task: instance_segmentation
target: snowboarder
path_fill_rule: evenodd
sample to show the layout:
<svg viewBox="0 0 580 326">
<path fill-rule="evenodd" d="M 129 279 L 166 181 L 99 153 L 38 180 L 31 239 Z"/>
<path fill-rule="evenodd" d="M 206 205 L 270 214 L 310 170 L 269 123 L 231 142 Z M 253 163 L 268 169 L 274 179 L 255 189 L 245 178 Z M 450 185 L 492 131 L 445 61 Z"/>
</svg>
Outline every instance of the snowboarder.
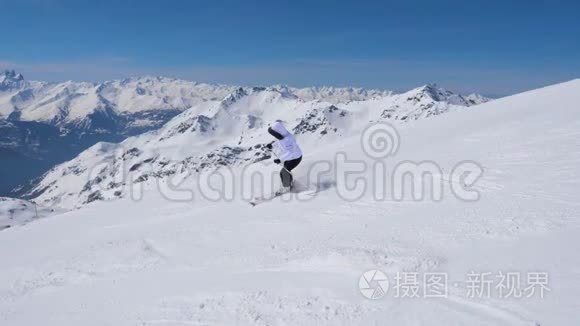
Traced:
<svg viewBox="0 0 580 326">
<path fill-rule="evenodd" d="M 280 175 L 282 183 L 282 189 L 278 191 L 278 194 L 282 194 L 291 190 L 293 185 L 293 178 L 291 171 L 297 166 L 298 166 L 302 159 L 302 153 L 294 137 L 284 126 L 282 120 L 276 120 L 272 126 L 268 128 L 268 132 L 278 140 L 274 141 L 266 146 L 271 149 L 275 146 L 274 154 L 276 152 L 278 157 L 273 161 L 277 164 L 282 163 L 283 167 L 280 172 Z"/>
</svg>

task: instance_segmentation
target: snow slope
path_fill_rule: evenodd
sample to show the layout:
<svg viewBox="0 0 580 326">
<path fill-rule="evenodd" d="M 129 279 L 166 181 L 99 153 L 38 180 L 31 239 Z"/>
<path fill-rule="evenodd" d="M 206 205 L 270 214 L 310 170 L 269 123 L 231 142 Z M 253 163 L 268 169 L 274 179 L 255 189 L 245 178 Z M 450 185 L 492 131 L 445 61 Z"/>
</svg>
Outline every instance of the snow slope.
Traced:
<svg viewBox="0 0 580 326">
<path fill-rule="evenodd" d="M 25 224 L 37 219 L 51 215 L 54 211 L 48 208 L 36 208 L 34 203 L 24 200 L 4 197 L 0 197 L 0 231 L 8 228 Z"/>
<path fill-rule="evenodd" d="M 33 204 L 22 200 L 3 197 L 0 197 L 0 230 L 2 230 L 11 227 L 16 224 L 24 223 L 31 220 L 35 218 L 36 216 Z"/>
<path fill-rule="evenodd" d="M 398 151 L 386 161 L 391 169 L 399 162 L 430 160 L 441 168 L 441 179 L 446 181 L 442 201 L 377 200 L 369 190 L 358 200 L 346 200 L 337 193 L 341 183 L 334 173 L 324 174 L 318 185 L 325 186 L 313 199 L 304 201 L 277 199 L 252 208 L 237 194 L 232 200 L 213 201 L 200 196 L 193 176 L 182 185 L 191 187 L 195 200 L 170 200 L 155 187 L 146 188 L 140 200 L 125 197 L 115 201 L 98 201 L 77 210 L 0 232 L 0 321 L 7 325 L 300 325 L 573 325 L 579 320 L 580 258 L 577 254 L 580 214 L 577 192 L 580 181 L 580 123 L 577 104 L 580 100 L 580 79 L 430 118 L 398 125 L 400 140 Z M 549 290 L 542 299 L 537 292 L 532 298 L 469 297 L 467 274 L 478 273 L 518 272 L 524 276 L 533 271 L 549 273 Z M 422 277 L 429 272 L 448 273 L 448 296 L 440 298 L 396 298 L 396 272 Z M 309 147 L 303 164 L 295 172 L 301 181 L 314 162 L 331 161 L 340 152 L 371 165 L 374 160 L 363 153 L 359 135 L 353 134 L 325 146 Z M 477 190 L 481 197 L 476 201 L 462 201 L 450 194 L 452 168 L 465 159 L 477 162 L 485 171 L 470 190 Z M 383 299 L 367 300 L 359 291 L 359 279 L 365 271 L 379 269 L 388 275 L 391 285 Z M 268 160 L 253 164 L 261 171 L 274 172 L 277 168 Z M 361 174 L 364 180 L 377 180 L 370 168 Z M 107 153 L 106 144 L 92 150 Z"/>
</svg>

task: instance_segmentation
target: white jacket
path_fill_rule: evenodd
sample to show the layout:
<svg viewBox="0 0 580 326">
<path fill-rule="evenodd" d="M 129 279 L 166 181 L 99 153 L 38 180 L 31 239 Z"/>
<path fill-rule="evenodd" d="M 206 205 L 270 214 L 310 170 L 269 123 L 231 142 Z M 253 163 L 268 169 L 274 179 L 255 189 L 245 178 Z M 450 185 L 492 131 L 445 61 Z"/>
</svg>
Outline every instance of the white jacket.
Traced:
<svg viewBox="0 0 580 326">
<path fill-rule="evenodd" d="M 302 156 L 301 150 L 296 141 L 294 137 L 291 133 L 287 131 L 282 122 L 276 121 L 271 128 L 284 138 L 278 140 L 274 142 L 275 151 L 279 159 L 284 162 L 291 160 L 296 159 Z"/>
</svg>

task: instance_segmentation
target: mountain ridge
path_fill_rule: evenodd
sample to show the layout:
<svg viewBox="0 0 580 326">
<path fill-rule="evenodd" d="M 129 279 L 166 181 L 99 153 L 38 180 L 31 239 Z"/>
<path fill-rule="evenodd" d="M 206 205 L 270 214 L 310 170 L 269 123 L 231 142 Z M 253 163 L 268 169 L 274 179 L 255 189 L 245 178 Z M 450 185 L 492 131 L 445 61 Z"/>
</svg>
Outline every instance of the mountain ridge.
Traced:
<svg viewBox="0 0 580 326">
<path fill-rule="evenodd" d="M 135 77 L 94 83 L 69 81 L 58 83 L 28 81 L 14 71 L 8 71 L 1 75 L 0 104 L 0 119 L 9 122 L 2 125 L 5 131 L 0 137 L 0 144 L 11 144 L 7 149 L 16 153 L 13 160 L 5 162 L 0 170 L 0 175 L 6 175 L 0 193 L 5 195 L 16 186 L 38 176 L 42 172 L 54 165 L 73 158 L 83 150 L 100 141 L 120 142 L 128 137 L 159 129 L 173 118 L 191 109 L 190 118 L 198 114 L 197 123 L 209 123 L 213 114 L 229 115 L 227 109 L 249 94 L 268 92 L 269 96 L 251 104 L 257 107 L 266 105 L 264 101 L 276 102 L 282 105 L 298 106 L 308 102 L 320 106 L 341 105 L 354 107 L 368 101 L 391 108 L 392 99 L 403 96 L 390 91 L 347 87 L 323 87 L 297 88 L 282 85 L 263 87 L 244 87 L 201 83 L 160 76 Z M 402 119 L 414 112 L 412 119 L 422 116 L 428 116 L 446 111 L 448 106 L 442 102 L 453 100 L 455 104 L 467 106 L 475 105 L 461 96 L 434 86 L 422 86 L 415 96 L 425 97 L 422 109 L 420 113 L 402 97 L 400 105 L 411 112 L 394 117 Z M 332 133 L 335 128 L 329 126 L 327 112 L 313 112 L 319 122 L 305 121 L 298 132 L 314 129 L 313 124 L 327 126 L 326 132 Z M 259 113 L 249 113 L 243 117 L 250 124 L 261 124 L 264 120 Z M 9 172 L 23 163 L 22 174 L 14 175 Z M 50 134 L 51 143 L 42 141 L 39 137 Z M 181 128 L 192 122 L 182 121 Z M 390 112 L 381 118 L 389 119 Z M 10 193 L 19 197 L 19 191 Z M 37 126 L 44 131 L 33 130 Z"/>
<path fill-rule="evenodd" d="M 149 183 L 190 172 L 197 173 L 222 167 L 231 167 L 253 164 L 272 157 L 264 145 L 273 140 L 265 131 L 269 122 L 282 118 L 306 150 L 335 142 L 350 136 L 357 135 L 371 121 L 390 121 L 396 123 L 405 123 L 465 108 L 469 104 L 461 96 L 462 102 L 452 93 L 435 87 L 421 87 L 402 94 L 337 104 L 318 100 L 307 101 L 274 87 L 266 88 L 256 87 L 252 88 L 239 88 L 219 101 L 209 101 L 193 107 L 177 115 L 160 128 L 125 140 L 117 144 L 98 143 L 71 160 L 53 168 L 37 181 L 27 193 L 27 197 L 33 197 L 45 205 L 54 205 L 67 208 L 80 207 L 95 201 L 116 199 L 127 195 L 129 184 Z M 444 102 L 450 98 L 455 99 L 455 105 Z M 393 116 L 385 115 L 385 111 L 394 112 Z"/>
</svg>

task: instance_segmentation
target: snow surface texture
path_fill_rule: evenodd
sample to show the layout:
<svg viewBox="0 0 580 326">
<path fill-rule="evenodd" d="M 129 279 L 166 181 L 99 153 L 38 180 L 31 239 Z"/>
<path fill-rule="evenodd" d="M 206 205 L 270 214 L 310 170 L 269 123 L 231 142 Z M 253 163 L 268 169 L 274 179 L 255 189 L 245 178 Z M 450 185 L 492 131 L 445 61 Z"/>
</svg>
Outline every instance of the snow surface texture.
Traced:
<svg viewBox="0 0 580 326">
<path fill-rule="evenodd" d="M 386 161 L 392 166 L 404 160 L 437 162 L 446 176 L 459 161 L 472 160 L 484 167 L 484 174 L 473 187 L 480 193 L 480 200 L 469 203 L 447 195 L 440 201 L 376 201 L 370 191 L 357 201 L 346 201 L 333 190 L 333 172 L 326 176 L 329 187 L 308 201 L 277 199 L 252 208 L 238 196 L 232 201 L 211 201 L 199 196 L 193 201 L 170 201 L 153 188 L 147 188 L 140 202 L 126 197 L 113 201 L 95 201 L 79 209 L 0 232 L 0 324 L 10 325 L 386 325 L 575 325 L 580 318 L 579 254 L 580 210 L 577 193 L 580 185 L 580 123 L 577 104 L 580 100 L 580 79 L 434 117 L 399 125 L 400 149 Z M 261 121 L 252 117 L 239 126 L 221 116 L 247 106 L 231 105 L 214 109 L 216 114 L 184 112 L 182 129 L 178 119 L 156 132 L 126 141 L 137 150 L 124 152 L 126 156 L 145 160 L 161 152 L 179 159 L 191 155 L 189 147 L 180 149 L 182 139 L 197 140 L 191 147 L 206 146 L 212 139 L 188 136 L 198 133 L 228 133 L 212 127 L 229 121 L 234 135 Z M 523 274 L 534 271 L 549 273 L 549 289 L 544 298 L 469 297 L 466 275 L 473 272 L 518 272 Z M 444 298 L 395 298 L 395 272 L 420 273 L 447 272 L 448 295 Z M 305 142 L 305 162 L 294 171 L 300 179 L 310 164 L 343 152 L 354 158 L 375 162 L 361 151 L 360 134 L 347 132 L 322 146 Z M 392 286 L 382 299 L 368 300 L 359 291 L 359 277 L 372 268 L 385 272 Z M 83 160 L 99 160 L 120 145 L 99 144 L 63 168 L 83 170 Z M 237 101 L 254 101 L 255 110 L 267 112 L 268 103 L 285 95 L 266 91 L 258 96 L 241 96 Z M 362 113 L 344 108 L 332 112 L 364 116 L 365 123 L 383 113 L 369 110 Z M 262 170 L 278 170 L 266 160 L 254 164 Z M 330 110 L 313 106 L 314 115 L 330 114 Z M 367 169 L 363 176 L 373 179 L 373 172 Z"/>
<path fill-rule="evenodd" d="M 32 203 L 22 200 L 10 198 L 0 197 L 0 230 L 8 228 L 18 224 L 23 224 L 30 221 L 36 217 L 34 206 Z"/>
<path fill-rule="evenodd" d="M 4 197 L 0 197 L 0 231 L 12 227 L 25 224 L 42 217 L 45 217 L 54 213 L 53 209 L 40 207 L 36 208 L 34 203 L 24 200 Z"/>
</svg>

